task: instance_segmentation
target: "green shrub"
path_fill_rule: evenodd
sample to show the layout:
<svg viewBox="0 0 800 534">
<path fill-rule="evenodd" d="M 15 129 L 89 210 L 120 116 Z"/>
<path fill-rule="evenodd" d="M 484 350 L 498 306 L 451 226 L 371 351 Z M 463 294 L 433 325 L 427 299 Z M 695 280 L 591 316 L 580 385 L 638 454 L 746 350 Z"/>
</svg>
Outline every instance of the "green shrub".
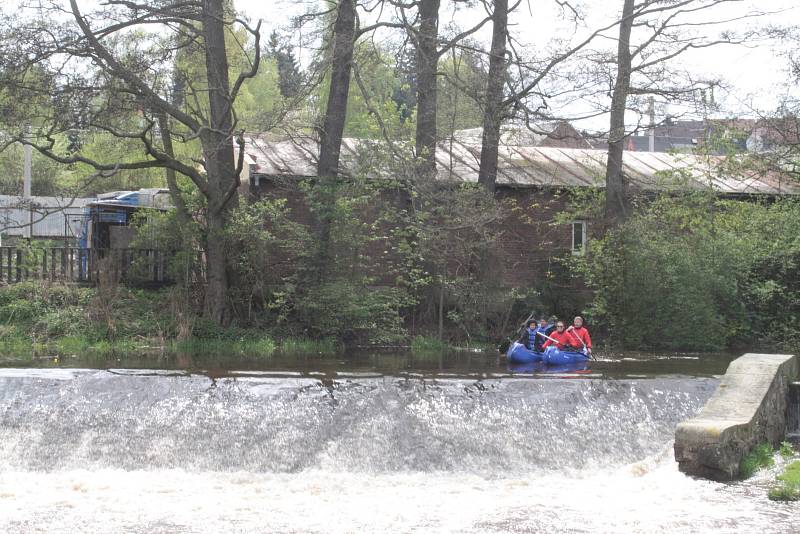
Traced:
<svg viewBox="0 0 800 534">
<path fill-rule="evenodd" d="M 800 347 L 800 239 L 800 202 L 790 199 L 769 204 L 722 200 L 706 192 L 681 195 L 666 195 L 639 208 L 623 224 L 590 243 L 589 254 L 571 261 L 574 268 L 595 292 L 589 315 L 608 329 L 618 344 L 634 348 L 663 348 L 677 350 L 713 350 L 739 343 L 752 346 L 756 343 L 787 347 Z"/>
<path fill-rule="evenodd" d="M 795 452 L 794 448 L 791 443 L 787 441 L 783 441 L 780 445 L 779 451 L 781 456 L 785 459 L 791 458 Z"/>
<path fill-rule="evenodd" d="M 33 331 L 47 338 L 51 338 L 86 335 L 87 330 L 91 330 L 92 325 L 90 325 L 85 313 L 80 308 L 70 306 L 60 309 L 49 310 L 38 317 L 32 328 Z"/>
<path fill-rule="evenodd" d="M 245 339 L 252 339 L 259 336 L 261 332 L 239 328 L 235 326 L 226 327 L 218 325 L 216 322 L 206 318 L 197 318 L 194 323 L 192 329 L 192 337 L 204 340 L 227 341 L 237 341 Z"/>
<path fill-rule="evenodd" d="M 769 490 L 768 496 L 771 500 L 786 501 L 800 501 L 800 461 L 796 461 L 789 464 L 782 473 L 776 477 L 777 481 L 782 482 L 778 486 L 774 487 Z"/>
<path fill-rule="evenodd" d="M 442 352 L 448 349 L 448 344 L 435 338 L 423 336 L 416 336 L 412 341 L 411 346 L 412 353 L 419 353 Z"/>
<path fill-rule="evenodd" d="M 342 350 L 341 344 L 334 339 L 329 338 L 320 340 L 306 339 L 288 339 L 281 341 L 278 347 L 278 351 L 285 354 L 315 354 L 334 355 Z"/>
<path fill-rule="evenodd" d="M 774 465 L 773 450 L 772 446 L 768 443 L 762 443 L 755 446 L 752 450 L 740 463 L 740 474 L 742 478 L 748 478 L 754 474 L 759 469 Z"/>
<path fill-rule="evenodd" d="M 299 318 L 311 334 L 312 338 L 320 339 L 333 338 L 349 344 L 358 343 L 384 344 L 398 342 L 406 336 L 399 310 L 404 304 L 404 295 L 400 289 L 385 287 L 370 287 L 347 280 L 336 280 L 321 285 L 304 297 L 298 304 L 297 310 Z"/>
</svg>

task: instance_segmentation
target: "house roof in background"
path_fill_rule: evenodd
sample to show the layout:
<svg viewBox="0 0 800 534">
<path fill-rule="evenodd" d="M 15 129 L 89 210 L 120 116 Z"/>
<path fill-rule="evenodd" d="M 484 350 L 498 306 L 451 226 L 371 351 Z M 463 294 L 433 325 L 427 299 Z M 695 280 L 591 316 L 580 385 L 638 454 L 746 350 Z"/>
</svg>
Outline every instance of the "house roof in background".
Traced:
<svg viewBox="0 0 800 534">
<path fill-rule="evenodd" d="M 632 190 L 647 191 L 712 188 L 721 194 L 800 194 L 800 185 L 790 177 L 776 172 L 761 173 L 745 172 L 738 176 L 723 176 L 717 171 L 724 158 L 709 156 L 625 151 L 623 159 L 623 169 Z M 497 182 L 498 186 L 517 187 L 604 187 L 606 152 L 601 150 L 506 145 L 500 147 Z M 246 139 L 247 153 L 256 162 L 254 172 L 258 174 L 306 177 L 316 176 L 317 142 L 308 136 L 278 142 L 252 138 Z M 463 143 L 448 140 L 439 144 L 436 155 L 438 178 L 443 181 L 477 183 L 481 146 L 474 143 Z M 364 153 L 382 143 L 355 139 L 343 139 L 341 155 L 342 172 L 353 172 L 358 169 Z M 668 176 L 678 171 L 681 176 L 680 182 Z M 388 175 L 392 172 L 387 168 L 383 174 Z"/>
</svg>

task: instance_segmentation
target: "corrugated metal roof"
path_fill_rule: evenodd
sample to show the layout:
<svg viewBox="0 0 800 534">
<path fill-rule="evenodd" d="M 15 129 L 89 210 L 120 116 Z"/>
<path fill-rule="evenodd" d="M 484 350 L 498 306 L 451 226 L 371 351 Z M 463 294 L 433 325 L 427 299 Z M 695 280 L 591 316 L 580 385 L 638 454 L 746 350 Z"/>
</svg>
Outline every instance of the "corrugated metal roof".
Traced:
<svg viewBox="0 0 800 534">
<path fill-rule="evenodd" d="M 642 191 L 655 191 L 679 188 L 690 189 L 712 188 L 720 193 L 741 194 L 800 194 L 800 185 L 789 177 L 775 172 L 740 171 L 738 175 L 722 174 L 720 164 L 725 160 L 719 156 L 639 152 L 625 152 L 623 156 L 623 169 L 631 189 Z M 607 154 L 604 150 L 519 146 L 500 146 L 497 185 L 515 187 L 603 187 Z M 317 141 L 307 136 L 281 141 L 269 141 L 255 137 L 246 139 L 247 153 L 256 163 L 256 174 L 315 177 L 318 149 Z M 460 143 L 456 140 L 446 140 L 438 145 L 436 157 L 439 180 L 477 183 L 481 145 Z M 354 172 L 360 150 L 373 147 L 377 142 L 345 138 L 341 151 L 343 172 Z M 680 171 L 681 179 L 676 179 L 676 171 Z"/>
<path fill-rule="evenodd" d="M 96 199 L 92 198 L 72 198 L 35 196 L 27 198 L 7 195 L 0 195 L 0 233 L 10 236 L 27 236 L 27 226 L 33 221 L 31 233 L 33 237 L 61 237 L 74 235 L 79 229 L 83 219 L 82 213 L 85 206 Z"/>
</svg>

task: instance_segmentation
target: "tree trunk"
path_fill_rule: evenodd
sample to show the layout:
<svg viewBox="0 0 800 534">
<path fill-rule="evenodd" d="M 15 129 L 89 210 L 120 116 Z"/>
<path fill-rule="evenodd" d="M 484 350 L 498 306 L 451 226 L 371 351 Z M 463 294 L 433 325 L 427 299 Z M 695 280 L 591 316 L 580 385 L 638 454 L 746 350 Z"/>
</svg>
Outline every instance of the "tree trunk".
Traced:
<svg viewBox="0 0 800 534">
<path fill-rule="evenodd" d="M 355 36 L 356 11 L 353 0 L 340 0 L 334 28 L 331 76 L 328 98 L 323 127 L 320 136 L 320 151 L 317 170 L 318 180 L 317 215 L 314 223 L 318 249 L 315 259 L 315 272 L 319 280 L 324 278 L 330 259 L 330 244 L 333 203 L 335 199 L 335 183 L 339 170 L 341 145 L 346 118 Z"/>
<path fill-rule="evenodd" d="M 224 0 L 202 0 L 202 33 L 205 44 L 205 57 L 208 85 L 209 113 L 209 128 L 202 130 L 200 136 L 208 181 L 207 234 L 207 271 L 206 314 L 219 325 L 228 325 L 231 318 L 228 294 L 229 286 L 228 259 L 223 232 L 230 212 L 236 203 L 235 191 L 238 185 L 238 177 L 235 171 L 233 141 L 231 137 L 232 119 L 227 53 L 225 47 Z"/>
<path fill-rule="evenodd" d="M 503 90 L 506 73 L 506 49 L 508 14 L 508 0 L 495 0 L 493 15 L 493 34 L 490 55 L 489 73 L 486 90 L 481 153 L 478 182 L 490 193 L 494 194 L 496 181 L 501 126 L 503 119 Z"/>
<path fill-rule="evenodd" d="M 435 177 L 436 171 L 435 157 L 437 128 L 437 81 L 438 55 L 437 41 L 438 37 L 438 15 L 440 0 L 420 0 L 419 7 L 419 14 L 420 20 L 416 43 L 418 76 L 417 83 L 417 115 L 415 145 L 417 164 L 417 177 L 431 179 Z"/>
<path fill-rule="evenodd" d="M 627 212 L 627 202 L 623 171 L 623 154 L 626 137 L 625 124 L 625 114 L 628 94 L 630 87 L 632 62 L 630 48 L 630 41 L 631 31 L 634 20 L 634 0 L 624 0 L 622 18 L 620 25 L 617 62 L 618 66 L 610 113 L 610 119 L 609 142 L 606 175 L 606 195 L 605 214 L 608 221 L 613 223 L 623 220 Z"/>
</svg>

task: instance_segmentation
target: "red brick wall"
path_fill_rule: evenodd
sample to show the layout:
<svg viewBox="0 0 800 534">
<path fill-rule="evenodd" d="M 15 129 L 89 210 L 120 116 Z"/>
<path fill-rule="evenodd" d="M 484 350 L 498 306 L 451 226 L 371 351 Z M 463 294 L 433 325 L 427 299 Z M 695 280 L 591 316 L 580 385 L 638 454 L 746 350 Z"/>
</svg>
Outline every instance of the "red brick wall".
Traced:
<svg viewBox="0 0 800 534">
<path fill-rule="evenodd" d="M 502 252 L 502 264 L 493 267 L 501 285 L 507 287 L 539 287 L 546 276 L 559 275 L 560 279 L 551 279 L 550 283 L 571 290 L 583 290 L 578 280 L 565 279 L 565 275 L 555 258 L 569 254 L 572 244 L 572 226 L 568 224 L 555 224 L 555 217 L 568 203 L 568 193 L 549 189 L 531 188 L 499 188 L 497 197 L 511 206 L 501 224 L 499 245 Z M 264 197 L 285 198 L 297 222 L 310 225 L 311 215 L 299 189 L 297 179 L 280 177 L 267 179 L 262 177 L 258 189 L 250 188 L 248 195 L 251 199 Z M 375 261 L 378 276 L 386 271 L 381 265 L 382 260 L 390 256 L 384 253 L 387 248 L 385 242 L 377 241 L 370 244 L 365 253 Z M 402 200 L 394 197 L 393 202 L 401 208 Z M 391 278 L 384 278 L 382 282 L 391 283 Z"/>
</svg>

